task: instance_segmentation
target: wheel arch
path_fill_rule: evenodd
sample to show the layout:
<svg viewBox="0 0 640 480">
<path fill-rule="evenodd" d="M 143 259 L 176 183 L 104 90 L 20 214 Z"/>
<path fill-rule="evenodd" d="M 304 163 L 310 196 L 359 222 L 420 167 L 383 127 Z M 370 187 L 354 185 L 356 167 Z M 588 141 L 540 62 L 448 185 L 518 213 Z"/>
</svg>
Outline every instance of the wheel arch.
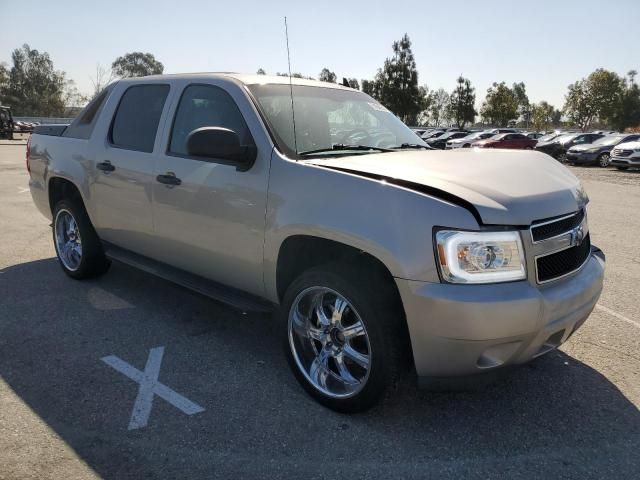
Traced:
<svg viewBox="0 0 640 480">
<path fill-rule="evenodd" d="M 322 237 L 304 234 L 294 234 L 284 239 L 279 248 L 276 263 L 275 281 L 278 301 L 281 301 L 288 286 L 303 272 L 311 268 L 335 262 L 343 262 L 356 268 L 361 268 L 370 273 L 379 276 L 389 288 L 392 294 L 397 295 L 397 300 L 401 299 L 393 275 L 387 265 L 377 257 L 359 248 L 335 240 Z"/>
<path fill-rule="evenodd" d="M 55 206 L 60 200 L 69 199 L 81 202 L 82 206 L 86 209 L 85 202 L 83 197 L 81 191 L 75 183 L 65 177 L 53 176 L 47 181 L 47 189 L 50 209 L 52 214 Z"/>
</svg>

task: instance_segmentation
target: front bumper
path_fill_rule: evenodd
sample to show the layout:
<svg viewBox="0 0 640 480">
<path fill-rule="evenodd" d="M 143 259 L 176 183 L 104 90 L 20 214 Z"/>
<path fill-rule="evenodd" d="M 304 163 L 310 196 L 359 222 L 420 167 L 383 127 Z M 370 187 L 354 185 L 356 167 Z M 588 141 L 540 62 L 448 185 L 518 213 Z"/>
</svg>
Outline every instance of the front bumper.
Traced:
<svg viewBox="0 0 640 480">
<path fill-rule="evenodd" d="M 632 156 L 628 157 L 611 157 L 610 161 L 610 165 L 615 166 L 625 166 L 629 167 L 636 166 L 640 166 L 640 156 Z"/>
<path fill-rule="evenodd" d="M 526 362 L 563 344 L 587 318 L 595 306 L 602 290 L 605 262 L 603 253 L 594 248 L 589 259 L 580 270 L 566 278 L 541 286 L 535 286 L 528 281 L 481 285 L 457 285 L 396 279 L 405 310 L 417 373 L 421 380 L 466 376 L 484 373 L 497 369 Z"/>
<path fill-rule="evenodd" d="M 600 153 L 572 152 L 568 151 L 566 157 L 568 162 L 573 163 L 592 163 L 596 162 L 598 157 Z"/>
</svg>

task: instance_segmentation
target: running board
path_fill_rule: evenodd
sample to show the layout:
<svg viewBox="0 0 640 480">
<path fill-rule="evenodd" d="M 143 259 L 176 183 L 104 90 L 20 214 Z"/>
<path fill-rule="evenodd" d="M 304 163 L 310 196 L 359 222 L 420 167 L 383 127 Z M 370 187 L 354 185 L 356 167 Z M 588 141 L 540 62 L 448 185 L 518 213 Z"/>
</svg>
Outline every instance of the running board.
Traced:
<svg viewBox="0 0 640 480">
<path fill-rule="evenodd" d="M 230 287 L 149 258 L 103 241 L 106 257 L 144 271 L 225 304 L 243 311 L 259 312 L 263 313 L 271 312 L 275 309 L 275 305 L 265 300 L 237 289 Z"/>
</svg>

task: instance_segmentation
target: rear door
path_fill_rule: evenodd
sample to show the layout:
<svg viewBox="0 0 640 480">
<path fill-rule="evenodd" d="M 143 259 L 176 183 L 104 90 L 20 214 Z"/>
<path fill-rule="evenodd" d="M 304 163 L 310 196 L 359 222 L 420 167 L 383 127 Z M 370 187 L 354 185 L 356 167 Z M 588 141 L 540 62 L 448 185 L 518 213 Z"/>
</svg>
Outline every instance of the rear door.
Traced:
<svg viewBox="0 0 640 480">
<path fill-rule="evenodd" d="M 147 255 L 151 252 L 152 234 L 152 207 L 151 202 L 154 167 L 154 151 L 158 129 L 170 90 L 169 84 L 151 83 L 123 86 L 126 88 L 117 106 L 106 132 L 106 138 L 103 145 L 96 145 L 95 160 L 92 166 L 94 179 L 92 187 L 92 198 L 95 214 L 94 224 L 100 237 L 109 242 L 143 255 Z"/>
<path fill-rule="evenodd" d="M 157 156 L 154 175 L 161 177 L 153 182 L 154 212 L 154 233 L 159 246 L 154 258 L 176 267 L 257 295 L 263 295 L 263 250 L 269 165 L 271 154 L 271 145 L 252 104 L 239 86 L 225 80 L 211 80 L 210 83 L 183 83 L 184 88 L 172 107 L 167 123 L 167 133 L 162 152 Z M 249 170 L 241 171 L 227 161 L 189 157 L 186 147 L 187 137 L 193 130 L 206 126 L 227 128 L 236 131 L 243 145 L 256 145 L 258 154 L 255 162 Z M 178 185 L 163 184 L 167 175 L 177 178 Z"/>
</svg>

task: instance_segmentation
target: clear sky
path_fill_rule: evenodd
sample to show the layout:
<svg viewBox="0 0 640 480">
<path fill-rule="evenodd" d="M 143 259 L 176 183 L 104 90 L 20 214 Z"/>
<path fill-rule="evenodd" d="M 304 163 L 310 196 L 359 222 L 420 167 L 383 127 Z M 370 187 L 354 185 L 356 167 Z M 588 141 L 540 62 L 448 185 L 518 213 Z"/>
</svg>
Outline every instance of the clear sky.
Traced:
<svg viewBox="0 0 640 480">
<path fill-rule="evenodd" d="M 152 52 L 165 66 L 165 73 L 208 71 L 254 72 L 261 67 L 269 73 L 287 70 L 283 17 L 288 16 L 292 69 L 315 77 L 325 65 L 341 77 L 372 78 L 391 51 L 391 44 L 406 32 L 411 37 L 421 84 L 451 90 L 458 75 L 463 73 L 476 86 L 479 102 L 493 81 L 525 81 L 531 101 L 546 100 L 561 108 L 567 85 L 600 67 L 624 74 L 631 69 L 640 70 L 640 0 L 578 1 L 466 1 L 426 0 L 409 2 L 361 0 L 307 2 L 303 0 L 183 1 L 37 1 L 0 0 L 0 62 L 11 63 L 11 51 L 24 43 L 50 54 L 56 67 L 75 80 L 80 90 L 89 93 L 97 62 L 106 67 L 118 56 L 131 51 Z"/>
</svg>

